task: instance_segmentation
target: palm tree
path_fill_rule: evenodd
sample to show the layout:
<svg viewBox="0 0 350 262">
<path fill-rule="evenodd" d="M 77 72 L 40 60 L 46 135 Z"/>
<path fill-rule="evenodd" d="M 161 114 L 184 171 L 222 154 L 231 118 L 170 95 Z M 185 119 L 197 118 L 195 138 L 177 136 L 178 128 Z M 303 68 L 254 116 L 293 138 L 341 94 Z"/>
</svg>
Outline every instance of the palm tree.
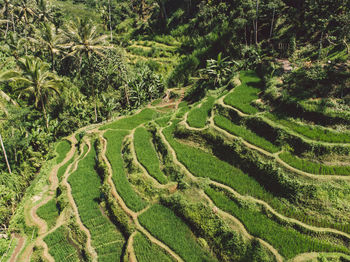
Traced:
<svg viewBox="0 0 350 262">
<path fill-rule="evenodd" d="M 39 20 L 45 22 L 52 21 L 53 18 L 52 13 L 52 9 L 50 5 L 48 4 L 46 0 L 36 0 L 37 6 L 37 16 Z"/>
<path fill-rule="evenodd" d="M 85 56 L 88 62 L 89 68 L 92 68 L 91 63 L 91 56 L 94 54 L 98 56 L 104 56 L 103 51 L 107 49 L 114 48 L 107 42 L 108 35 L 102 34 L 99 33 L 98 26 L 94 24 L 89 20 L 84 19 L 84 20 L 78 18 L 75 21 L 68 24 L 63 32 L 66 38 L 66 44 L 60 46 L 64 48 L 69 49 L 67 56 L 73 56 L 79 58 L 79 67 L 81 67 L 82 60 Z M 95 114 L 95 122 L 97 122 L 97 109 L 96 90 L 93 86 L 92 91 L 95 102 L 94 110 Z"/>
<path fill-rule="evenodd" d="M 40 47 L 45 46 L 51 58 L 52 70 L 53 72 L 55 69 L 55 55 L 59 54 L 60 50 L 60 44 L 62 41 L 62 35 L 60 30 L 56 30 L 56 29 L 55 25 L 48 23 L 42 23 L 40 28 L 36 33 L 36 37 L 30 39 L 35 43 L 37 43 Z"/>
<path fill-rule="evenodd" d="M 37 109 L 42 108 L 47 130 L 49 127 L 47 112 L 46 107 L 48 100 L 49 95 L 52 93 L 59 94 L 58 88 L 60 80 L 58 76 L 49 71 L 49 65 L 38 58 L 32 56 L 28 56 L 23 58 L 19 59 L 18 64 L 22 71 L 8 71 L 4 73 L 4 79 L 17 82 L 22 84 L 20 88 L 15 91 L 18 91 L 20 96 L 24 93 L 28 93 L 34 96 L 34 104 Z"/>
</svg>

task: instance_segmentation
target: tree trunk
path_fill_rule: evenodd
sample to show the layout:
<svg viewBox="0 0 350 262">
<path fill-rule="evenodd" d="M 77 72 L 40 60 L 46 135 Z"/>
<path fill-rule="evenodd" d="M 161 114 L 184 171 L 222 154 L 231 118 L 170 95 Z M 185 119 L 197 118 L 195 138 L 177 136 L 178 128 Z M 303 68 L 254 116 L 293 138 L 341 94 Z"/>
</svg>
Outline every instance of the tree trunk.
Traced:
<svg viewBox="0 0 350 262">
<path fill-rule="evenodd" d="M 51 59 L 52 67 L 52 71 L 55 71 L 54 57 L 54 54 L 52 50 L 50 51 L 51 55 Z"/>
<path fill-rule="evenodd" d="M 259 5 L 259 0 L 256 0 L 256 14 L 255 25 L 254 30 L 255 28 L 255 44 L 258 45 L 258 21 Z"/>
<path fill-rule="evenodd" d="M 47 114 L 45 105 L 42 97 L 41 96 L 41 101 L 43 112 L 44 117 L 47 131 L 49 130 L 49 126 Z"/>
<path fill-rule="evenodd" d="M 1 134 L 0 135 L 0 141 L 4 156 L 8 169 L 9 173 L 12 174 L 10 166 L 8 160 L 5 148 L 3 142 Z"/>
<path fill-rule="evenodd" d="M 111 19 L 111 4 L 110 0 L 108 0 L 109 10 L 109 27 L 110 31 L 111 43 L 113 40 L 112 28 Z"/>
<path fill-rule="evenodd" d="M 271 39 L 273 34 L 273 28 L 275 16 L 275 11 L 276 7 L 274 6 L 273 10 L 272 21 L 271 20 L 270 34 L 269 38 Z"/>
</svg>

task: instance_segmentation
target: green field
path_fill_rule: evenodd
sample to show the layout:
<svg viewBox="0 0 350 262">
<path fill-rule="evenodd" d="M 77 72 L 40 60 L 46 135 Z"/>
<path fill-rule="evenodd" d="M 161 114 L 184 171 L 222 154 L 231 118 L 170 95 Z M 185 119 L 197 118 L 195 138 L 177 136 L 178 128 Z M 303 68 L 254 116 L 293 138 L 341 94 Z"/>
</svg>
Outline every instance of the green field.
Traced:
<svg viewBox="0 0 350 262">
<path fill-rule="evenodd" d="M 55 261 L 74 262 L 80 261 L 77 251 L 69 242 L 68 239 L 68 231 L 62 226 L 61 226 L 51 233 L 44 238 L 44 240 L 47 245 L 48 246 L 50 255 L 52 255 L 55 260 Z"/>
<path fill-rule="evenodd" d="M 207 100 L 202 103 L 200 107 L 197 107 L 191 110 L 188 115 L 187 120 L 189 126 L 197 128 L 201 128 L 204 127 L 208 118 L 212 108 L 215 101 L 214 97 L 211 96 L 207 98 Z"/>
<path fill-rule="evenodd" d="M 56 205 L 56 200 L 54 199 L 52 199 L 49 201 L 44 205 L 39 208 L 38 208 L 37 212 L 38 216 L 45 220 L 49 228 L 50 228 L 54 225 L 55 225 L 57 219 L 59 215 L 59 213 L 58 209 Z"/>
<path fill-rule="evenodd" d="M 107 124 L 100 128 L 100 130 L 115 129 L 120 129 L 131 130 L 143 123 L 145 123 L 155 119 L 161 116 L 160 113 L 155 111 L 156 110 L 148 109 L 148 108 L 143 110 L 139 113 L 129 117 L 123 118 L 114 122 Z"/>
<path fill-rule="evenodd" d="M 225 97 L 224 102 L 226 104 L 234 107 L 247 114 L 254 114 L 258 112 L 258 109 L 252 106 L 251 103 L 254 100 L 258 99 L 258 94 L 261 90 L 254 86 L 259 84 L 261 80 L 259 78 L 253 71 L 244 71 L 240 73 L 241 85 L 237 87 L 230 93 Z"/>
<path fill-rule="evenodd" d="M 140 162 L 146 169 L 151 176 L 155 178 L 158 182 L 162 184 L 166 184 L 167 180 L 166 176 L 162 173 L 160 169 L 160 165 L 158 157 L 154 147 L 151 141 L 151 135 L 144 127 L 140 127 L 136 129 L 134 136 L 134 141 L 135 149 L 137 157 Z"/>
<path fill-rule="evenodd" d="M 123 131 L 107 131 L 104 135 L 108 142 L 106 155 L 112 167 L 113 174 L 112 179 L 118 193 L 123 199 L 128 207 L 135 211 L 138 211 L 142 209 L 146 206 L 144 202 L 136 193 L 133 189 L 126 176 L 121 150 L 123 140 L 128 133 L 129 132 Z"/>
<path fill-rule="evenodd" d="M 261 212 L 255 210 L 251 210 L 248 208 L 238 204 L 223 194 L 212 189 L 208 188 L 206 192 L 214 202 L 216 206 L 238 218 L 245 226 L 250 234 L 265 240 L 273 246 L 286 258 L 292 258 L 298 254 L 316 251 L 317 252 L 341 252 L 350 254 L 350 252 L 346 247 L 338 245 L 333 245 L 330 243 L 308 235 L 302 234 L 294 229 L 287 226 L 280 225 L 275 221 L 269 218 Z"/>
<path fill-rule="evenodd" d="M 253 178 L 244 173 L 239 169 L 231 165 L 200 149 L 183 144 L 174 139 L 172 133 L 176 125 L 176 121 L 174 124 L 164 130 L 163 132 L 169 142 L 176 152 L 178 158 L 189 170 L 194 175 L 200 177 L 209 178 L 213 180 L 224 184 L 231 187 L 241 194 L 245 195 L 247 194 L 272 203 L 277 206 L 279 206 L 279 200 L 276 198 L 262 186 Z"/>
<path fill-rule="evenodd" d="M 69 176 L 68 182 L 71 184 L 73 198 L 78 208 L 80 217 L 83 223 L 91 233 L 92 240 L 92 244 L 96 251 L 99 257 L 99 261 L 104 261 L 108 262 L 113 260 L 115 261 L 120 259 L 125 241 L 125 240 L 122 234 L 108 218 L 104 215 L 103 215 L 98 201 L 101 195 L 100 187 L 101 181 L 97 173 L 94 169 L 96 152 L 93 146 L 87 156 L 80 161 L 77 170 Z"/>
<path fill-rule="evenodd" d="M 174 261 L 175 260 L 170 257 L 170 255 L 166 254 L 165 251 L 158 246 L 154 244 L 147 239 L 143 234 L 139 233 L 137 233 L 134 238 L 134 243 L 133 245 L 135 252 L 136 257 L 138 261 L 147 262 L 161 261 L 168 262 Z"/>
<path fill-rule="evenodd" d="M 189 227 L 178 217 L 169 209 L 161 205 L 154 205 L 139 217 L 139 221 L 146 229 L 150 231 L 152 235 L 166 244 L 186 261 L 212 261 L 208 258 L 208 254 L 204 252 L 196 241 L 194 236 Z"/>
<path fill-rule="evenodd" d="M 70 141 L 64 140 L 58 144 L 56 148 L 57 155 L 58 155 L 56 159 L 57 164 L 61 163 L 64 159 L 65 158 L 67 153 L 70 151 L 71 147 Z"/>
<path fill-rule="evenodd" d="M 305 159 L 300 158 L 288 152 L 284 152 L 279 155 L 279 156 L 282 160 L 291 166 L 295 168 L 312 174 L 323 175 L 343 175 L 345 176 L 350 175 L 350 166 L 332 166 L 324 165 L 320 163 L 318 163 Z"/>
<path fill-rule="evenodd" d="M 280 151 L 280 148 L 262 137 L 259 136 L 255 133 L 244 126 L 237 125 L 233 123 L 228 119 L 220 115 L 216 115 L 214 119 L 215 124 L 221 128 L 229 132 L 230 133 L 243 138 L 245 140 L 250 143 L 266 150 L 272 153 L 276 153 L 276 152 Z"/>
<path fill-rule="evenodd" d="M 350 132 L 338 132 L 334 130 L 315 125 L 311 125 L 302 124 L 296 121 L 290 120 L 287 118 L 280 118 L 275 115 L 270 113 L 266 113 L 265 116 L 277 123 L 289 128 L 297 133 L 306 137 L 313 140 L 318 141 L 334 143 L 350 143 Z"/>
</svg>

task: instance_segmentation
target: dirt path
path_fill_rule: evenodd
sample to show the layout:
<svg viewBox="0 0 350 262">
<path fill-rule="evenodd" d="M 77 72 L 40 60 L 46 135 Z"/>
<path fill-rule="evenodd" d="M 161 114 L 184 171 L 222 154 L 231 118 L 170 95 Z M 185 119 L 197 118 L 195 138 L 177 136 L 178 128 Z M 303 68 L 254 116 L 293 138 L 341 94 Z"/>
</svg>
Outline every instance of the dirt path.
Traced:
<svg viewBox="0 0 350 262">
<path fill-rule="evenodd" d="M 14 251 L 11 256 L 9 260 L 9 262 L 15 262 L 19 254 L 24 246 L 26 239 L 23 237 L 22 237 L 15 236 L 13 237 L 18 239 L 18 242 Z"/>
<path fill-rule="evenodd" d="M 70 168 L 67 169 L 66 173 L 65 173 L 61 184 L 67 188 L 67 194 L 68 200 L 74 212 L 74 214 L 76 218 L 76 222 L 80 229 L 81 230 L 85 233 L 87 237 L 86 248 L 89 253 L 91 256 L 93 261 L 97 261 L 97 254 L 93 247 L 92 248 L 91 239 L 91 235 L 88 229 L 85 227 L 80 218 L 77 206 L 72 195 L 72 190 L 70 184 L 68 183 L 68 179 L 69 175 L 73 173 L 77 170 L 80 160 L 84 159 L 90 151 L 91 149 L 91 144 L 88 142 L 86 142 L 88 149 L 85 155 L 83 155 L 84 150 L 83 149 L 85 144 L 84 141 L 81 145 L 81 155 L 70 165 L 75 167 L 69 172 Z M 72 138 L 75 144 L 77 142 L 74 136 Z"/>
<path fill-rule="evenodd" d="M 43 249 L 43 256 L 46 260 L 50 262 L 54 262 L 54 260 L 48 251 L 48 248 L 45 242 L 39 237 L 43 235 L 47 232 L 48 228 L 46 221 L 40 218 L 37 214 L 37 210 L 51 200 L 54 196 L 55 191 L 58 186 L 58 182 L 57 173 L 60 167 L 61 167 L 65 164 L 74 156 L 75 152 L 75 147 L 72 141 L 72 136 L 67 139 L 71 142 L 71 149 L 66 155 L 63 161 L 52 168 L 50 172 L 49 179 L 50 185 L 46 192 L 43 193 L 39 199 L 38 198 L 39 203 L 33 206 L 30 211 L 30 215 L 29 219 L 31 224 L 38 227 L 38 237 L 36 241 L 28 246 L 24 252 L 21 259 L 29 260 L 31 254 L 33 250 L 34 246 L 41 246 Z M 47 195 L 47 197 L 42 201 L 43 195 Z"/>
<path fill-rule="evenodd" d="M 137 231 L 136 231 L 134 232 L 130 235 L 130 236 L 128 240 L 126 251 L 128 255 L 129 262 L 137 262 L 136 256 L 135 253 L 133 246 L 134 241 L 134 237 L 137 233 Z"/>
<path fill-rule="evenodd" d="M 147 207 L 139 212 L 137 213 L 128 208 L 123 200 L 117 192 L 114 184 L 112 180 L 112 175 L 113 173 L 111 165 L 106 156 L 107 144 L 106 140 L 103 136 L 99 136 L 102 137 L 103 148 L 101 153 L 103 159 L 106 164 L 108 169 L 109 175 L 107 179 L 108 184 L 111 186 L 111 192 L 114 198 L 123 210 L 133 221 L 137 229 L 149 238 L 150 241 L 156 244 L 162 248 L 174 258 L 178 261 L 184 262 L 183 261 L 180 256 L 179 257 L 176 253 L 163 243 L 154 237 L 143 227 L 141 225 L 138 220 L 138 215 L 142 214 L 141 213 L 146 211 L 149 207 Z"/>
</svg>

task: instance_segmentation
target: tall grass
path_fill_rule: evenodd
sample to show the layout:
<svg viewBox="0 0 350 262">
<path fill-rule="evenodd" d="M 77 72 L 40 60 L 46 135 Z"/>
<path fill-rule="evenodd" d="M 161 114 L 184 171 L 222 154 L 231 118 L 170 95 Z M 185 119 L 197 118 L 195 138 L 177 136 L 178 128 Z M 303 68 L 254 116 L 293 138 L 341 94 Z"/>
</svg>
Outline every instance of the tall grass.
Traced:
<svg viewBox="0 0 350 262">
<path fill-rule="evenodd" d="M 68 181 L 70 183 L 74 200 L 77 205 L 80 217 L 83 223 L 91 233 L 92 244 L 98 255 L 100 261 L 120 261 L 125 240 L 122 234 L 108 218 L 103 214 L 99 205 L 99 201 L 101 194 L 100 188 L 101 184 L 100 177 L 94 169 L 95 163 L 96 152 L 93 146 L 85 158 L 80 161 L 78 165 L 78 169 L 69 176 Z"/>
<path fill-rule="evenodd" d="M 212 108 L 215 101 L 215 98 L 213 97 L 208 97 L 207 99 L 199 108 L 197 107 L 191 110 L 188 115 L 187 120 L 188 123 L 191 127 L 200 128 L 204 127 L 206 123 L 206 121 L 210 113 Z"/>
<path fill-rule="evenodd" d="M 135 211 L 139 211 L 145 207 L 145 204 L 141 198 L 136 193 L 131 186 L 126 176 L 124 168 L 124 163 L 121 152 L 122 144 L 123 140 L 128 133 L 127 131 L 108 131 L 103 135 L 107 140 L 107 150 L 106 155 L 108 159 L 111 164 L 113 173 L 112 178 L 115 186 L 118 193 L 123 199 L 126 205 L 131 209 Z"/>
<path fill-rule="evenodd" d="M 57 208 L 55 199 L 52 199 L 49 201 L 44 205 L 40 207 L 37 211 L 38 216 L 45 220 L 49 228 L 50 228 L 54 225 L 55 225 L 57 219 L 59 215 L 59 212 Z"/>
<path fill-rule="evenodd" d="M 325 175 L 350 175 L 350 166 L 330 166 L 319 163 L 313 162 L 312 161 L 300 158 L 288 152 L 284 152 L 279 155 L 279 156 L 282 160 L 291 166 L 295 168 L 312 174 Z"/>
<path fill-rule="evenodd" d="M 123 118 L 112 123 L 108 124 L 105 125 L 100 128 L 100 130 L 113 129 L 120 129 L 131 130 L 135 128 L 141 124 L 144 123 L 148 122 L 161 116 L 161 113 L 157 112 L 154 110 L 147 108 L 146 108 L 139 113 L 129 117 Z"/>
<path fill-rule="evenodd" d="M 159 204 L 153 206 L 144 213 L 139 216 L 139 220 L 142 225 L 154 236 L 158 239 L 163 242 L 167 245 L 186 261 L 196 262 L 197 261 L 208 261 L 207 256 L 209 255 L 204 252 L 196 241 L 195 238 L 190 229 L 186 224 L 169 209 Z"/>
<path fill-rule="evenodd" d="M 258 211 L 239 205 L 221 192 L 218 192 L 211 188 L 209 188 L 205 191 L 219 208 L 231 214 L 240 220 L 251 234 L 265 240 L 278 250 L 281 255 L 288 259 L 292 258 L 301 253 L 312 252 L 342 252 L 350 255 L 350 251 L 346 247 L 330 243 L 324 240 L 303 234 L 290 227 L 281 225 L 269 218 L 264 214 Z"/>
<path fill-rule="evenodd" d="M 136 129 L 134 136 L 134 141 L 135 149 L 137 157 L 140 162 L 146 169 L 151 176 L 155 178 L 158 182 L 162 184 L 166 184 L 167 180 L 166 176 L 162 173 L 160 169 L 160 165 L 158 157 L 154 147 L 151 141 L 152 136 L 144 127 L 140 127 Z"/>
<path fill-rule="evenodd" d="M 44 241 L 47 245 L 49 249 L 49 252 L 55 260 L 56 261 L 75 262 L 80 261 L 77 252 L 77 250 L 69 243 L 68 238 L 68 233 L 66 229 L 62 226 L 61 226 L 51 233 L 47 235 L 44 239 Z"/>
<path fill-rule="evenodd" d="M 158 246 L 149 241 L 143 234 L 139 233 L 137 233 L 134 238 L 134 245 L 133 245 L 136 257 L 138 261 L 147 262 L 151 262 L 160 261 L 169 262 L 174 261 L 173 259 L 166 254 L 164 250 L 163 250 Z"/>
<path fill-rule="evenodd" d="M 267 117 L 277 123 L 287 127 L 299 134 L 300 134 L 310 139 L 318 141 L 334 143 L 350 143 L 350 132 L 339 132 L 319 126 L 315 125 L 308 125 L 299 123 L 288 119 L 280 118 L 277 116 L 267 112 L 266 117 Z"/>
<path fill-rule="evenodd" d="M 216 115 L 218 116 L 215 116 L 214 121 L 216 125 L 232 134 L 236 135 L 241 137 L 248 142 L 264 149 L 272 153 L 276 153 L 281 149 L 262 137 L 258 136 L 257 134 L 250 130 L 246 127 L 237 125 L 233 123 L 228 119 L 220 115 Z"/>
<path fill-rule="evenodd" d="M 230 93 L 225 97 L 224 101 L 225 103 L 234 107 L 245 113 L 250 114 L 254 114 L 258 112 L 258 109 L 252 106 L 251 103 L 254 100 L 258 99 L 258 94 L 261 90 L 255 86 L 261 81 L 259 77 L 254 72 L 250 71 L 242 71 L 240 74 L 240 79 L 242 83 L 241 85 L 237 87 Z"/>
</svg>

